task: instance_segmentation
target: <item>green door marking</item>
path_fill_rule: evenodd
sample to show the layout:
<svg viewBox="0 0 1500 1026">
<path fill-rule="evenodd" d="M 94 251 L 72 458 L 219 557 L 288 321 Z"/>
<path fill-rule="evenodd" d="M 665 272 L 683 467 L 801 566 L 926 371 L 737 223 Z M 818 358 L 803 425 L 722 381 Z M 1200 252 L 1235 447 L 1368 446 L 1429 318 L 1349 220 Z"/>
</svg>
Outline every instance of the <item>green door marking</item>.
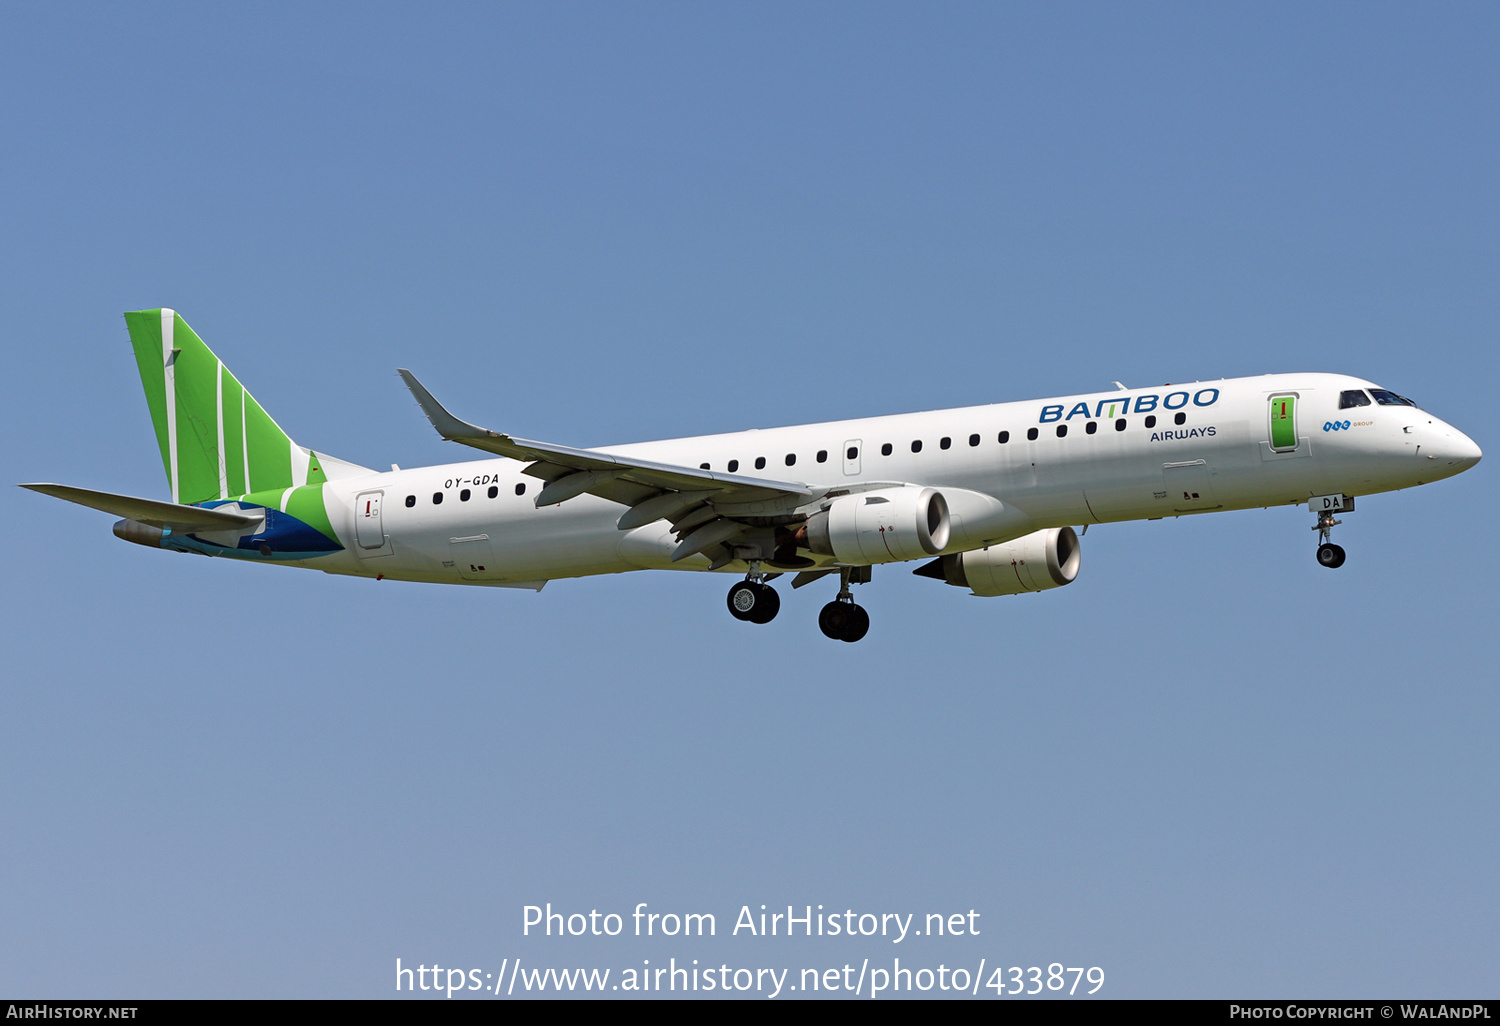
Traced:
<svg viewBox="0 0 1500 1026">
<path fill-rule="evenodd" d="M 1271 446 L 1273 450 L 1284 451 L 1296 449 L 1298 443 L 1295 419 L 1295 409 L 1296 397 L 1291 395 L 1284 395 L 1271 398 Z"/>
</svg>

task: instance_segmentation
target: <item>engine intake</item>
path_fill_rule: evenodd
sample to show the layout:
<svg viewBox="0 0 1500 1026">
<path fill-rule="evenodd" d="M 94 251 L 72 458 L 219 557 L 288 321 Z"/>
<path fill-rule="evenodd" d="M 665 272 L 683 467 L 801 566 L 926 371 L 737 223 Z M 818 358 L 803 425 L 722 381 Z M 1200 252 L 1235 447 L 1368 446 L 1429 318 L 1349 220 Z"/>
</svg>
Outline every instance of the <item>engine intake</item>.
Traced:
<svg viewBox="0 0 1500 1026">
<path fill-rule="evenodd" d="M 938 553 L 948 544 L 950 530 L 950 519 L 947 504 L 941 493 L 933 488 L 893 487 L 843 496 L 834 500 L 828 508 L 809 517 L 806 528 L 806 546 L 815 553 L 832 556 L 841 563 L 868 564 L 904 561 Z"/>
<path fill-rule="evenodd" d="M 950 585 L 970 588 L 975 595 L 987 597 L 1041 591 L 1072 583 L 1080 568 L 1081 542 L 1071 526 L 1041 530 L 1006 543 L 939 558 L 915 570 L 915 574 L 946 581 Z"/>
</svg>

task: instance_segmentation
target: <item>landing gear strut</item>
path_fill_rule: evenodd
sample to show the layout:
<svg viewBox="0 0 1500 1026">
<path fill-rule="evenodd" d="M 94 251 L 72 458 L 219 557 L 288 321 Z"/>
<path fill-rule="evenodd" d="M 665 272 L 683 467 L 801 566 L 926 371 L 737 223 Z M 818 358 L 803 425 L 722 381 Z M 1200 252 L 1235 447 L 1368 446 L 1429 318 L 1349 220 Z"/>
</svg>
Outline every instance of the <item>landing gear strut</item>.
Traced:
<svg viewBox="0 0 1500 1026">
<path fill-rule="evenodd" d="M 778 613 L 780 606 L 779 594 L 764 582 L 758 560 L 750 562 L 750 572 L 745 580 L 734 585 L 728 593 L 727 604 L 730 612 L 736 619 L 761 624 L 769 623 Z"/>
<path fill-rule="evenodd" d="M 869 630 L 870 623 L 867 611 L 853 602 L 850 586 L 851 572 L 849 568 L 841 568 L 841 588 L 835 600 L 824 606 L 819 615 L 819 626 L 823 634 L 831 639 L 853 643 L 863 638 Z"/>
<path fill-rule="evenodd" d="M 1330 568 L 1338 568 L 1344 564 L 1346 557 L 1344 548 L 1330 541 L 1332 528 L 1343 522 L 1334 517 L 1334 510 L 1330 509 L 1316 510 L 1317 522 L 1312 529 L 1319 532 L 1319 544 L 1316 554 L 1317 561 L 1320 565 Z M 1352 509 L 1352 499 L 1344 505 L 1344 509 Z"/>
</svg>

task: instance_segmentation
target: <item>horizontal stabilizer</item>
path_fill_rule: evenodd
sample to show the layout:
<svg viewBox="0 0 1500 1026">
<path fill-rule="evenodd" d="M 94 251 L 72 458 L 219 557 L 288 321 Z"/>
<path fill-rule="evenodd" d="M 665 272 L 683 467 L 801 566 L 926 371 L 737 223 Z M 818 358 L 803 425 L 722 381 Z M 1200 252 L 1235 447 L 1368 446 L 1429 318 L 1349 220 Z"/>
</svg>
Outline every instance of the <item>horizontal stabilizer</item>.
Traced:
<svg viewBox="0 0 1500 1026">
<path fill-rule="evenodd" d="M 258 517 L 156 500 L 121 495 L 49 483 L 29 483 L 20 487 L 126 518 L 144 524 L 186 532 L 208 530 L 228 530 L 260 522 Z"/>
</svg>

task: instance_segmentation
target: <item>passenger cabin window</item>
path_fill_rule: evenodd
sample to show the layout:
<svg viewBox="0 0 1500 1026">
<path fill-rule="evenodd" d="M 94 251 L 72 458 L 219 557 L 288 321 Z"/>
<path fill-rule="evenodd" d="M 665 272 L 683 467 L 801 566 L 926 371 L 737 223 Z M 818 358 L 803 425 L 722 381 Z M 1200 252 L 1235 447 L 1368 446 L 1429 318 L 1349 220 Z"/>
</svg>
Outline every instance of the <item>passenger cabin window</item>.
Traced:
<svg viewBox="0 0 1500 1026">
<path fill-rule="evenodd" d="M 1340 393 L 1339 409 L 1347 409 L 1371 405 L 1370 399 L 1363 390 L 1347 390 Z"/>
<path fill-rule="evenodd" d="M 442 502 L 444 497 L 442 492 L 434 492 L 432 499 L 434 505 L 440 505 Z"/>
<path fill-rule="evenodd" d="M 497 486 L 491 485 L 487 491 L 487 497 L 494 500 L 498 495 L 499 491 Z"/>
<path fill-rule="evenodd" d="M 1122 432 L 1126 430 L 1127 422 L 1123 417 L 1115 421 L 1115 430 L 1118 432 Z"/>
<path fill-rule="evenodd" d="M 710 463 L 705 462 L 700 464 L 698 468 L 706 471 L 711 469 L 710 467 Z"/>
<path fill-rule="evenodd" d="M 951 437 L 945 437 L 940 438 L 940 448 L 947 451 L 951 446 Z"/>
<path fill-rule="evenodd" d="M 1056 432 L 1057 437 L 1061 438 L 1067 436 L 1068 426 L 1064 424 L 1062 425 L 1057 425 Z"/>
<path fill-rule="evenodd" d="M 1153 415 L 1149 415 L 1145 418 L 1144 425 L 1148 428 L 1155 428 L 1157 418 Z"/>
<path fill-rule="evenodd" d="M 727 465 L 728 472 L 733 473 L 737 471 L 739 467 L 739 464 L 738 460 L 730 460 Z"/>
<path fill-rule="evenodd" d="M 796 461 L 796 457 L 795 454 L 787 454 L 785 457 L 785 465 L 789 467 L 795 465 Z"/>
<path fill-rule="evenodd" d="M 884 443 L 881 448 L 881 454 L 884 456 L 890 456 L 893 450 L 893 447 L 891 443 Z"/>
<path fill-rule="evenodd" d="M 816 455 L 816 461 L 819 463 L 823 463 L 827 462 L 828 456 L 828 450 L 819 450 Z"/>
<path fill-rule="evenodd" d="M 918 453 L 922 451 L 923 443 L 919 440 L 913 440 L 910 447 L 913 453 Z"/>
<path fill-rule="evenodd" d="M 858 447 L 849 447 L 846 453 L 846 459 L 852 461 L 858 459 L 859 455 L 859 451 Z"/>
<path fill-rule="evenodd" d="M 976 434 L 971 434 L 969 437 L 969 445 L 972 447 L 977 447 L 980 443 L 980 435 Z"/>
<path fill-rule="evenodd" d="M 766 462 L 766 458 L 762 456 L 756 458 L 754 465 L 756 470 L 764 469 Z"/>
<path fill-rule="evenodd" d="M 1033 427 L 1027 430 L 1027 439 L 1033 441 L 1037 439 L 1039 434 L 1039 428 Z"/>
<path fill-rule="evenodd" d="M 518 483 L 515 487 L 515 494 L 518 496 L 524 495 L 526 491 L 526 483 Z"/>
<path fill-rule="evenodd" d="M 1175 413 L 1174 421 L 1176 425 L 1181 425 L 1185 424 L 1186 418 L 1186 414 L 1182 412 Z"/>
<path fill-rule="evenodd" d="M 416 503 L 416 495 L 408 495 L 405 499 L 405 506 L 409 508 L 414 507 Z"/>
<path fill-rule="evenodd" d="M 460 495 L 460 500 L 466 502 L 471 498 L 471 490 L 466 488 L 461 490 Z"/>
<path fill-rule="evenodd" d="M 1097 422 L 1090 420 L 1086 426 L 1086 433 L 1091 435 L 1096 433 L 1098 428 Z"/>
<path fill-rule="evenodd" d="M 1001 444 L 1006 444 L 1010 439 L 1010 431 L 1001 431 L 998 436 L 998 442 Z M 1032 437 L 1034 438 L 1035 434 L 1033 433 Z"/>
</svg>

